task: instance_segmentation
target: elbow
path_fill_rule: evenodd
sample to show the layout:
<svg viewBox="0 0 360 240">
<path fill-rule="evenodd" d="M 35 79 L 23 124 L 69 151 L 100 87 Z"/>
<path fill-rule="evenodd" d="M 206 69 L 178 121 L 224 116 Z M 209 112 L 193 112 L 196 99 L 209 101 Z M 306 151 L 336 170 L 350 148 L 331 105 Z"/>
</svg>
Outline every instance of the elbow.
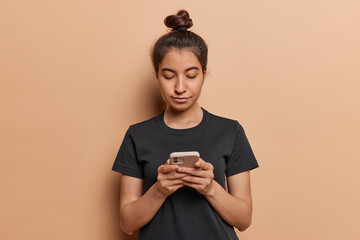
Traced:
<svg viewBox="0 0 360 240">
<path fill-rule="evenodd" d="M 127 231 L 127 232 L 124 231 L 125 234 L 130 235 L 128 236 L 134 235 L 135 232 L 131 232 Z"/>
<path fill-rule="evenodd" d="M 130 235 L 134 235 L 134 234 L 136 231 L 136 229 L 134 229 L 130 226 L 132 225 L 127 222 L 130 222 L 125 220 L 127 219 L 123 219 L 125 218 L 120 214 L 120 228 L 125 234 Z"/>
<path fill-rule="evenodd" d="M 123 210 L 122 212 L 120 208 L 120 214 L 119 212 L 120 220 L 119 218 L 120 222 L 120 227 L 121 231 L 128 235 L 134 235 L 134 234 L 136 231 L 137 230 L 133 228 L 131 224 L 129 224 L 129 220 L 127 219 L 126 218 L 124 214 L 123 215 Z"/>
<path fill-rule="evenodd" d="M 241 226 L 238 226 L 237 229 L 241 232 L 245 231 L 250 225 L 245 225 Z"/>
<path fill-rule="evenodd" d="M 244 222 L 244 221 L 236 225 L 236 228 L 241 232 L 245 231 L 246 229 L 250 227 L 251 223 L 251 219 L 247 220 L 249 221 Z"/>
<path fill-rule="evenodd" d="M 249 208 L 248 208 L 242 213 L 240 217 L 238 217 L 236 223 L 235 227 L 241 232 L 245 231 L 248 227 L 249 228 L 252 222 L 252 207 L 250 203 Z"/>
<path fill-rule="evenodd" d="M 135 231 L 134 231 L 130 229 L 126 226 L 120 222 L 120 228 L 125 234 L 130 235 L 134 235 Z"/>
</svg>

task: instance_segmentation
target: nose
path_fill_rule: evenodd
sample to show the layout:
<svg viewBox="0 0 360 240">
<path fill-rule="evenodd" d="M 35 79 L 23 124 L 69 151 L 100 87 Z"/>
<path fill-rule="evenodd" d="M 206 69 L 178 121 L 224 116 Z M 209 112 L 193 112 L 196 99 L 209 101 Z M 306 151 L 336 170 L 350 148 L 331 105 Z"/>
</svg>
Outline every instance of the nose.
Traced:
<svg viewBox="0 0 360 240">
<path fill-rule="evenodd" d="M 185 77 L 179 76 L 176 81 L 175 83 L 175 87 L 174 89 L 177 94 L 181 94 L 185 92 L 186 92 L 187 89 L 186 84 L 186 80 L 183 78 Z"/>
</svg>

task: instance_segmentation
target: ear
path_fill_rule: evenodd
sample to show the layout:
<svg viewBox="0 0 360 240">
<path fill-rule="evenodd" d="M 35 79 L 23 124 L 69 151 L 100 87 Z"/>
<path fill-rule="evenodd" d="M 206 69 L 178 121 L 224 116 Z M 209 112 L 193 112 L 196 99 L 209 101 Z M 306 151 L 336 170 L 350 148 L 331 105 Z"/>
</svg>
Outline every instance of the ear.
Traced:
<svg viewBox="0 0 360 240">
<path fill-rule="evenodd" d="M 207 71 L 206 68 L 203 72 L 203 78 L 205 82 L 206 75 L 207 75 Z M 204 83 L 204 82 L 203 82 L 203 83 Z"/>
<path fill-rule="evenodd" d="M 158 82 L 158 76 L 154 70 L 153 73 L 153 74 L 155 78 L 156 82 Z"/>
</svg>

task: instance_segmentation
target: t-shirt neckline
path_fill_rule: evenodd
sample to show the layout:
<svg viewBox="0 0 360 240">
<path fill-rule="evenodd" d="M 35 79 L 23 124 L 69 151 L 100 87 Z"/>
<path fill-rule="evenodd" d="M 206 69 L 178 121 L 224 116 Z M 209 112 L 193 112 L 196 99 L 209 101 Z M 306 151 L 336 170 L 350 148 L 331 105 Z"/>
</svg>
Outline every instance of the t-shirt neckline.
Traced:
<svg viewBox="0 0 360 240">
<path fill-rule="evenodd" d="M 208 111 L 201 107 L 201 108 L 203 111 L 203 116 L 201 122 L 197 125 L 193 127 L 184 129 L 175 129 L 170 127 L 165 123 L 164 118 L 164 114 L 165 110 L 162 111 L 158 118 L 159 125 L 161 129 L 167 133 L 174 135 L 187 135 L 195 133 L 200 131 L 206 127 L 208 121 L 209 115 Z"/>
</svg>

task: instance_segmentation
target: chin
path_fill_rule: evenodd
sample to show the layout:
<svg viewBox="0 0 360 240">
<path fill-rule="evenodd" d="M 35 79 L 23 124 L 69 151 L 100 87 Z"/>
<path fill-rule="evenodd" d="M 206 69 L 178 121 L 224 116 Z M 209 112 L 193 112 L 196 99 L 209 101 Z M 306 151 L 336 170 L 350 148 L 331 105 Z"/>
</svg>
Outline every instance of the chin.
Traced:
<svg viewBox="0 0 360 240">
<path fill-rule="evenodd" d="M 168 98 L 166 99 L 167 107 L 179 112 L 182 112 L 187 110 L 193 107 L 197 102 L 197 98 L 191 97 L 187 102 L 183 103 L 178 103 L 174 102 L 174 99 L 170 98 Z"/>
<path fill-rule="evenodd" d="M 168 108 L 169 107 L 176 111 L 181 112 L 191 109 L 195 104 L 196 103 L 188 103 L 186 104 L 168 104 Z"/>
<path fill-rule="evenodd" d="M 173 110 L 181 112 L 187 110 L 192 107 L 193 104 L 187 104 L 189 103 L 181 104 L 171 103 L 170 105 L 168 102 L 168 107 L 172 108 Z"/>
<path fill-rule="evenodd" d="M 181 112 L 186 110 L 190 108 L 189 106 L 183 105 L 178 106 L 174 105 L 171 105 L 170 103 L 169 107 L 176 111 Z"/>
</svg>

